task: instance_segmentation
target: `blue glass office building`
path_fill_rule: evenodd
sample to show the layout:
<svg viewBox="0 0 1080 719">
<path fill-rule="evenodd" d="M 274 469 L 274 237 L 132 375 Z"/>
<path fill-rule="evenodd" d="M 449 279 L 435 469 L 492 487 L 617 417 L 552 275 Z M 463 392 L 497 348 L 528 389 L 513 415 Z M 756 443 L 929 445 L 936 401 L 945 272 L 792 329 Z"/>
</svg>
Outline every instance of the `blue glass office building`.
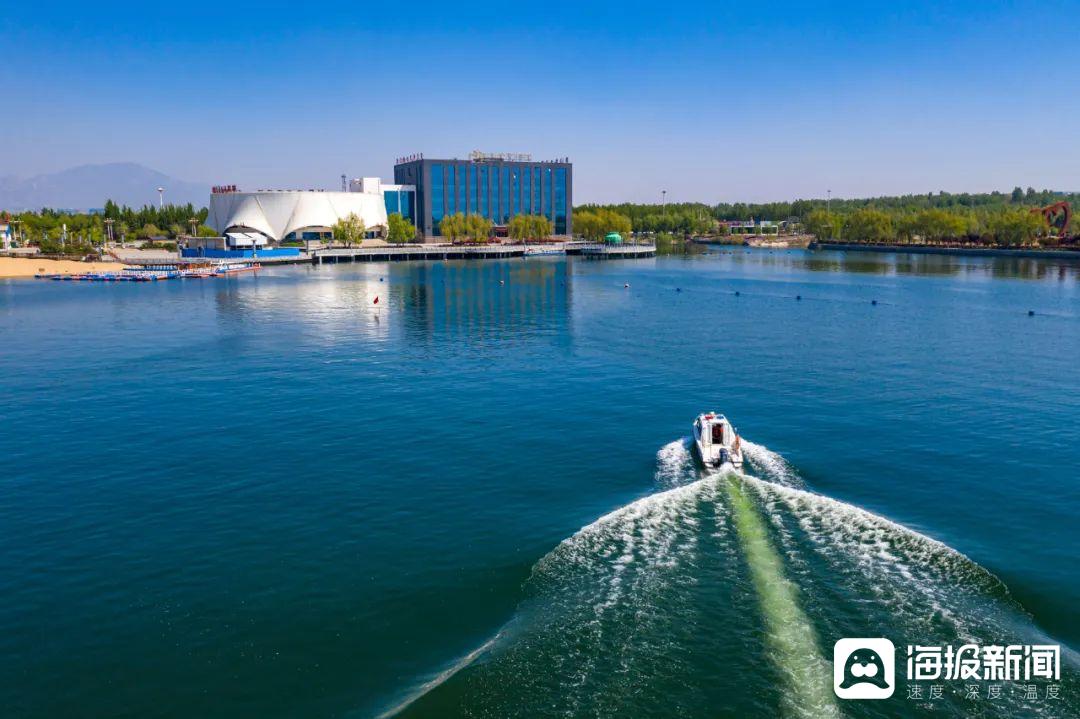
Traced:
<svg viewBox="0 0 1080 719">
<path fill-rule="evenodd" d="M 572 235 L 572 165 L 569 160 L 549 161 L 533 161 L 511 157 L 483 156 L 468 160 L 409 158 L 395 165 L 394 180 L 396 184 L 416 186 L 416 225 L 419 233 L 425 238 L 439 237 L 439 223 L 443 216 L 456 213 L 479 214 L 493 221 L 497 228 L 505 226 L 511 217 L 522 214 L 538 214 L 551 218 L 556 236 Z"/>
</svg>

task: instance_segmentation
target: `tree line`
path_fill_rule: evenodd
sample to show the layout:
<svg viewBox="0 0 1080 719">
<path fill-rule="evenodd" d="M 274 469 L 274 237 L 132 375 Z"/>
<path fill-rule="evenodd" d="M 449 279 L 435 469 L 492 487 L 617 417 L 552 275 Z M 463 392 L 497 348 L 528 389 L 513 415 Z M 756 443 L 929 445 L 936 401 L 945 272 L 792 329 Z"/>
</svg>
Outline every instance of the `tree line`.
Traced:
<svg viewBox="0 0 1080 719">
<path fill-rule="evenodd" d="M 331 232 L 333 239 L 350 247 L 355 243 L 362 243 L 368 230 L 363 219 L 355 213 L 351 213 L 345 217 L 338 220 L 331 228 Z M 416 229 L 412 222 L 399 213 L 390 213 L 388 217 L 387 224 L 383 233 L 386 240 L 392 243 L 403 243 L 412 240 L 416 234 Z"/>
<path fill-rule="evenodd" d="M 193 227 L 200 236 L 216 236 L 216 232 L 204 224 L 208 215 L 208 208 L 196 208 L 191 204 L 156 207 L 147 205 L 137 210 L 127 206 L 120 206 L 109 199 L 102 213 L 74 213 L 47 208 L 34 212 L 4 213 L 13 223 L 20 242 L 37 245 L 45 252 L 65 252 L 70 253 L 87 252 L 100 245 L 109 237 L 109 225 L 114 241 L 173 238 L 190 233 Z"/>
<path fill-rule="evenodd" d="M 490 239 L 494 224 L 491 220 L 477 214 L 466 214 L 458 212 L 444 216 L 438 223 L 439 234 L 453 243 L 465 238 L 472 242 L 485 243 Z M 507 226 L 507 233 L 510 238 L 519 242 L 532 241 L 542 241 L 550 238 L 554 231 L 554 226 L 550 218 L 540 215 L 517 215 L 510 219 Z"/>
<path fill-rule="evenodd" d="M 821 239 L 838 239 L 855 242 L 975 242 L 1015 245 L 1037 242 L 1044 244 L 1057 242 L 1060 228 L 1050 226 L 1041 215 L 1030 210 L 1064 200 L 1080 208 L 1080 194 L 1015 187 L 1011 193 L 933 193 L 849 199 L 818 199 L 765 203 L 722 203 L 715 205 L 700 203 L 584 205 L 575 208 L 574 227 L 585 235 L 588 222 L 583 228 L 582 215 L 591 217 L 603 211 L 627 218 L 634 232 L 670 233 L 688 235 L 721 234 L 727 229 L 723 222 L 760 220 L 785 221 Z"/>
</svg>

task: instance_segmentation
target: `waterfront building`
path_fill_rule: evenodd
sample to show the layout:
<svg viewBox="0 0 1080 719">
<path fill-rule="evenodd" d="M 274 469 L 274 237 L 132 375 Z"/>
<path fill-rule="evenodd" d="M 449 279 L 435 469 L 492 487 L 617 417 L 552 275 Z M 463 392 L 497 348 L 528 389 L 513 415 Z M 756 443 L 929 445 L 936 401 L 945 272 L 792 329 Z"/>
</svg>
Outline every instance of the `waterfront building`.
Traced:
<svg viewBox="0 0 1080 719">
<path fill-rule="evenodd" d="M 257 246 L 277 242 L 305 241 L 330 239 L 334 223 L 354 213 L 363 221 L 370 237 L 380 235 L 386 227 L 390 212 L 398 212 L 410 219 L 415 216 L 415 187 L 382 183 L 379 178 L 360 178 L 352 181 L 346 191 L 302 190 L 272 190 L 242 191 L 233 185 L 214 187 L 211 194 L 207 224 L 226 238 L 228 249 Z"/>
<path fill-rule="evenodd" d="M 726 221 L 722 223 L 727 225 L 730 234 L 746 234 L 755 235 L 778 234 L 780 229 L 780 224 L 772 221 L 760 220 L 761 221 L 750 220 L 748 221 Z"/>
<path fill-rule="evenodd" d="M 553 222 L 555 236 L 568 236 L 572 235 L 572 165 L 567 158 L 549 161 L 533 161 L 529 155 L 507 154 L 492 154 L 473 152 L 468 159 L 427 159 L 421 155 L 399 158 L 394 169 L 394 182 L 415 188 L 415 223 L 419 235 L 426 239 L 439 238 L 439 223 L 444 216 L 457 213 L 478 214 L 493 221 L 497 235 L 505 235 L 508 222 L 513 216 L 533 214 L 546 216 Z"/>
</svg>

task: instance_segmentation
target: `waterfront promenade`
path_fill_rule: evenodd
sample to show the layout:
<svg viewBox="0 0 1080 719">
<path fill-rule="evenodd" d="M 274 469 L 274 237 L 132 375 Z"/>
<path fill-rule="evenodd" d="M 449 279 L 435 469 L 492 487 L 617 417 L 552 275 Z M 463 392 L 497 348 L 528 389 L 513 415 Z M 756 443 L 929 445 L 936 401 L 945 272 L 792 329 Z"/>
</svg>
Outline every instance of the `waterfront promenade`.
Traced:
<svg viewBox="0 0 1080 719">
<path fill-rule="evenodd" d="M 922 245 L 838 243 L 831 242 L 814 242 L 809 245 L 808 250 L 825 250 L 925 254 L 979 257 L 1005 257 L 1039 259 L 1050 259 L 1080 262 L 1080 250 L 1021 249 L 986 247 L 945 247 Z"/>
<path fill-rule="evenodd" d="M 560 254 L 582 256 L 591 259 L 622 259 L 654 256 L 657 248 L 652 244 L 622 244 L 614 245 L 580 242 L 567 242 L 552 244 L 520 245 L 500 244 L 478 245 L 390 245 L 316 250 L 311 254 L 310 259 L 302 257 L 298 262 L 310 261 L 316 264 L 331 264 L 343 262 L 358 262 L 469 259 L 499 259 Z"/>
</svg>

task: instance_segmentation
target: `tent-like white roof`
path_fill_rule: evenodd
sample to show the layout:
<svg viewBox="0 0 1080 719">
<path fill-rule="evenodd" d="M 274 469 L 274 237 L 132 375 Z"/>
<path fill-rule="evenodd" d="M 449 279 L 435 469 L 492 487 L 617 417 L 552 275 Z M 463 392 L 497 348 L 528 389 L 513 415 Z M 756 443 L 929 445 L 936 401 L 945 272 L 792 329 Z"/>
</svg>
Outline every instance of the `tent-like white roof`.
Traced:
<svg viewBox="0 0 1080 719">
<path fill-rule="evenodd" d="M 385 226 L 388 220 L 382 193 L 305 191 L 218 192 L 211 194 L 208 224 L 221 234 L 234 229 L 240 232 L 256 231 L 273 240 L 281 240 L 291 233 L 310 228 L 327 230 L 340 220 L 354 213 L 362 219 L 366 227 Z"/>
</svg>

